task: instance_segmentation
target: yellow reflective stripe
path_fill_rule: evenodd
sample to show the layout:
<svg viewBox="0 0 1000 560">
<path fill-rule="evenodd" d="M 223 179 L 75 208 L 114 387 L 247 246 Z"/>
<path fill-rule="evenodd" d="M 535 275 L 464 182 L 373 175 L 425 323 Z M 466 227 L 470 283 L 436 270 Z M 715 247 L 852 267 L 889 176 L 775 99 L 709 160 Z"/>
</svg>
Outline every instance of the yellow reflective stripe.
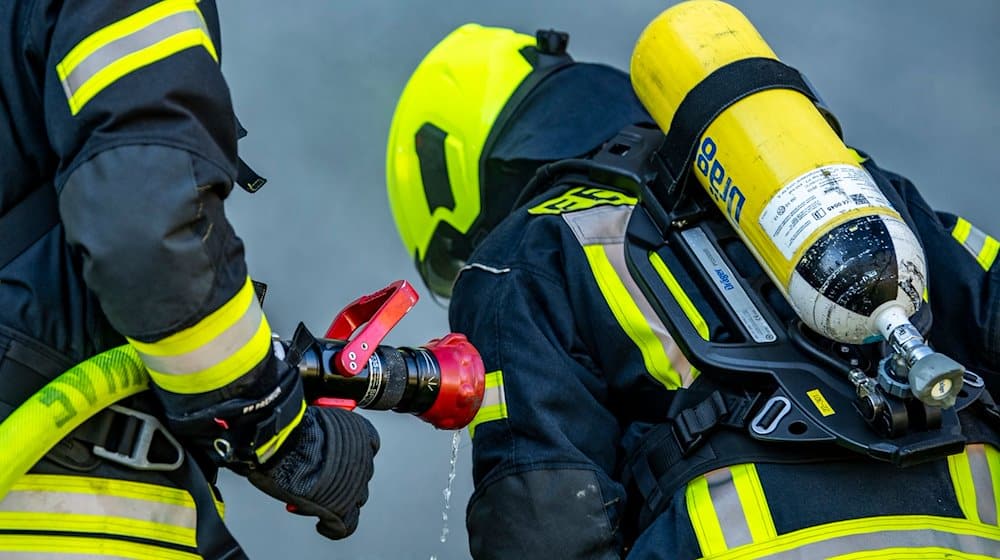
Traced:
<svg viewBox="0 0 1000 560">
<path fill-rule="evenodd" d="M 64 87 L 72 114 L 77 114 L 87 102 L 105 88 L 129 73 L 191 47 L 203 46 L 216 62 L 218 56 L 203 19 L 194 0 L 164 0 L 99 30 L 78 43 L 56 66 L 57 74 Z M 186 13 L 191 14 L 183 23 L 175 19 L 168 24 L 157 25 L 172 17 Z M 72 76 L 79 68 L 82 75 Z"/>
<path fill-rule="evenodd" d="M 948 547 L 949 552 L 958 551 L 974 555 L 1000 550 L 1000 529 L 962 519 L 914 515 L 910 516 L 886 516 L 848 520 L 815 526 L 780 535 L 770 541 L 743 546 L 711 556 L 712 560 L 748 560 L 765 558 L 779 560 L 805 558 L 829 558 L 855 552 L 903 549 L 916 551 L 928 547 Z"/>
<path fill-rule="evenodd" d="M 300 410 L 294 419 L 286 426 L 279 431 L 275 436 L 254 451 L 260 463 L 264 463 L 275 454 L 288 437 L 293 429 L 300 423 L 306 410 L 306 404 L 304 399 L 301 404 Z"/>
<path fill-rule="evenodd" d="M 94 538 L 89 537 L 0 535 L 0 551 L 4 552 L 3 557 L 12 559 L 29 558 L 37 559 L 46 558 L 43 554 L 48 554 L 48 558 L 62 558 L 85 557 L 90 560 L 114 558 L 118 559 L 143 560 L 154 558 L 160 560 L 201 560 L 199 555 L 149 545 L 118 540 Z"/>
<path fill-rule="evenodd" d="M 967 553 L 957 553 L 952 549 L 940 547 L 898 547 L 869 551 L 863 551 L 828 557 L 828 560 L 996 560 L 996 556 Z"/>
<path fill-rule="evenodd" d="M 653 331 L 643 314 L 629 293 L 609 259 L 604 246 L 598 245 L 585 245 L 583 249 L 591 267 L 600 290 L 616 319 L 626 333 L 640 349 L 647 371 L 662 384 L 669 389 L 675 389 L 682 386 L 681 376 L 673 367 L 660 340 Z"/>
<path fill-rule="evenodd" d="M 503 419 L 508 417 L 507 407 L 505 397 L 502 371 L 499 370 L 485 374 L 485 389 L 482 404 L 480 408 L 468 427 L 470 437 L 474 437 L 475 428 L 481 423 Z"/>
<path fill-rule="evenodd" d="M 658 254 L 651 252 L 649 257 L 652 265 L 682 309 L 688 319 L 701 337 L 705 340 L 709 340 L 709 330 L 706 322 L 703 317 L 680 286 L 675 277 Z"/>
<path fill-rule="evenodd" d="M 183 354 L 195 350 L 201 346 L 208 340 L 215 339 L 239 320 L 256 300 L 251 281 L 248 276 L 245 283 L 233 297 L 219 308 L 202 319 L 197 325 L 173 334 L 154 343 L 146 343 L 129 339 L 130 343 L 141 353 L 154 356 L 166 356 Z"/>
<path fill-rule="evenodd" d="M 987 236 L 981 250 L 977 256 L 977 260 L 983 269 L 989 271 L 1000 252 L 1000 242 L 996 239 L 990 236 Z"/>
<path fill-rule="evenodd" d="M 249 276 L 244 285 L 237 294 L 217 310 L 193 326 L 154 343 L 145 343 L 130 339 L 146 366 L 154 383 L 171 392 L 186 394 L 206 392 L 219 388 L 239 378 L 264 358 L 271 347 L 271 331 L 256 299 Z"/>
<path fill-rule="evenodd" d="M 12 485 L 11 491 L 43 491 L 64 492 L 135 499 L 194 508 L 196 503 L 186 490 L 152 484 L 112 479 L 67 475 L 27 474 Z"/>
<path fill-rule="evenodd" d="M 732 481 L 738 495 L 753 542 L 757 543 L 774 538 L 777 534 L 773 520 L 755 465 L 751 464 L 744 464 L 731 467 Z"/>
<path fill-rule="evenodd" d="M 952 231 L 952 235 L 954 239 L 963 244 L 966 242 L 971 231 L 971 224 L 963 218 L 959 217 Z"/>
<path fill-rule="evenodd" d="M 36 531 L 42 528 L 47 531 L 104 534 L 139 538 L 165 542 L 183 546 L 196 547 L 196 534 L 194 526 L 190 528 L 147 520 L 141 520 L 102 514 L 50 513 L 28 512 L 4 512 L 0 503 L 0 531 Z M 150 511 L 150 515 L 155 515 L 156 511 Z"/>
<path fill-rule="evenodd" d="M 1000 453 L 990 446 L 982 444 L 972 444 L 967 446 L 962 453 L 948 456 L 949 471 L 957 499 L 964 515 L 969 520 L 998 527 L 998 505 L 1000 503 Z"/>
<path fill-rule="evenodd" d="M 961 453 L 947 456 L 949 471 L 958 503 L 965 517 L 971 521 L 980 522 L 976 502 L 976 491 L 966 449 Z"/>
<path fill-rule="evenodd" d="M 688 515 L 698 542 L 702 556 L 706 557 L 725 552 L 727 547 L 722 527 L 710 494 L 708 480 L 704 474 L 690 482 L 686 489 L 685 497 Z"/>
<path fill-rule="evenodd" d="M 853 148 L 848 148 L 848 150 L 852 155 L 858 163 L 863 163 L 869 159 Z"/>
<path fill-rule="evenodd" d="M 0 503 L 0 531 L 38 530 L 41 526 L 50 531 L 99 533 L 163 541 L 184 546 L 196 547 L 197 516 L 194 501 L 186 491 L 158 485 L 110 479 L 64 475 L 42 475 L 30 474 L 22 477 Z"/>
<path fill-rule="evenodd" d="M 774 538 L 777 533 L 755 466 L 751 464 L 742 464 L 710 471 L 689 484 L 686 494 L 689 517 L 703 554 L 707 556 L 754 543 L 764 542 Z"/>
<path fill-rule="evenodd" d="M 952 237 L 961 244 L 977 261 L 983 269 L 988 271 L 992 266 L 1000 252 L 1000 243 L 996 239 L 975 227 L 969 222 L 963 218 L 959 217 L 952 231 Z"/>
<path fill-rule="evenodd" d="M 988 445 L 984 446 L 986 461 L 992 486 L 993 503 L 997 509 L 997 514 L 1000 518 L 1000 450 Z M 1000 525 L 1000 519 L 998 519 L 996 524 Z"/>
</svg>

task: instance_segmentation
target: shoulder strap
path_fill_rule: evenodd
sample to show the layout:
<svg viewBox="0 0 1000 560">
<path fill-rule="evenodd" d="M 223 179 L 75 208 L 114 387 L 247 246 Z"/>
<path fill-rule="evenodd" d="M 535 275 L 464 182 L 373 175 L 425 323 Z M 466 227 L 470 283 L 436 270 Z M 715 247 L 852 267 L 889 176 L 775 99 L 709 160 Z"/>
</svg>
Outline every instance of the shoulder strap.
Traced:
<svg viewBox="0 0 1000 560">
<path fill-rule="evenodd" d="M 51 185 L 47 184 L 32 192 L 7 212 L 0 217 L 0 269 L 2 269 L 59 223 L 58 205 L 55 190 Z"/>
</svg>

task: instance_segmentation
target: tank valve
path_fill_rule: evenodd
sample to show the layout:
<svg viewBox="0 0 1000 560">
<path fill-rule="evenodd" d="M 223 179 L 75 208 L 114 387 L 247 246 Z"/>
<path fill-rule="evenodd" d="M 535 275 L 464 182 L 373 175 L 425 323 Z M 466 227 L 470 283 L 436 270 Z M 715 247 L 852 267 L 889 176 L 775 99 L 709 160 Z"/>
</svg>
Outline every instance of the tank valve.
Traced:
<svg viewBox="0 0 1000 560">
<path fill-rule="evenodd" d="M 930 348 L 919 332 L 908 320 L 901 310 L 895 307 L 886 310 L 877 316 L 876 323 L 893 352 L 880 363 L 878 376 L 879 384 L 886 392 L 902 397 L 906 397 L 906 389 L 924 403 L 930 406 L 945 408 L 953 406 L 964 382 L 965 367 L 954 360 Z"/>
</svg>

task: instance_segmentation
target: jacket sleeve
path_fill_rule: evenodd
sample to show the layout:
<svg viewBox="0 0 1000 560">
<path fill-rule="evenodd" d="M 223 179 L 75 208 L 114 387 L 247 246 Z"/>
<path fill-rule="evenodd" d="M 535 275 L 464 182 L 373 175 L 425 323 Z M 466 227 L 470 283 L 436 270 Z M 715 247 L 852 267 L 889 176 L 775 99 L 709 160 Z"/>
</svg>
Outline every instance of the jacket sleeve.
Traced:
<svg viewBox="0 0 1000 560">
<path fill-rule="evenodd" d="M 866 165 L 880 183 L 894 191 L 922 243 L 927 261 L 927 298 L 931 306 L 933 321 L 929 339 L 936 349 L 952 357 L 974 372 L 986 376 L 989 386 L 995 394 L 1000 383 L 1000 267 L 996 263 L 1000 243 L 992 236 L 961 218 L 949 213 L 935 211 L 926 202 L 911 181 L 905 177 L 880 169 L 870 162 Z"/>
<path fill-rule="evenodd" d="M 272 355 L 269 325 L 254 295 L 245 264 L 243 245 L 224 214 L 223 201 L 231 190 L 237 168 L 236 123 L 228 90 L 219 66 L 219 34 L 214 2 L 190 0 L 84 0 L 50 4 L 31 41 L 45 63 L 44 99 L 49 138 L 59 158 L 56 186 L 67 242 L 79 253 L 86 283 L 97 296 L 111 324 L 127 337 L 144 361 L 172 419 L 184 416 L 230 398 L 262 399 L 273 393 L 290 371 Z M 257 461 L 264 462 L 301 418 L 301 413 L 264 431 L 275 439 L 255 442 Z M 282 403 L 287 408 L 302 409 L 303 403 Z"/>
<path fill-rule="evenodd" d="M 450 307 L 452 329 L 465 333 L 481 352 L 488 372 L 485 402 L 472 427 L 475 490 L 467 509 L 471 554 L 478 559 L 549 558 L 618 558 L 621 546 L 617 527 L 625 491 L 612 477 L 621 431 L 617 420 L 607 407 L 609 385 L 594 364 L 575 329 L 580 319 L 573 311 L 563 281 L 537 269 L 515 267 L 501 268 L 469 267 L 458 277 Z"/>
</svg>

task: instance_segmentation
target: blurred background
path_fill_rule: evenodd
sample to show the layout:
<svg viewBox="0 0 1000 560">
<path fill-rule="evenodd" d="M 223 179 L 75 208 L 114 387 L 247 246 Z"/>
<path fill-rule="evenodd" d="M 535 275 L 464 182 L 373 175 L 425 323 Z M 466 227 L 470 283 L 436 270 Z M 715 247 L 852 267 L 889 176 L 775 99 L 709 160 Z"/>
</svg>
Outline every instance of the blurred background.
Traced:
<svg viewBox="0 0 1000 560">
<path fill-rule="evenodd" d="M 220 2 L 224 42 L 224 67 L 239 118 L 251 134 L 240 143 L 241 155 L 270 182 L 253 197 L 237 189 L 228 203 L 228 213 L 246 243 L 251 275 L 270 284 L 265 309 L 274 330 L 288 338 L 300 320 L 320 334 L 344 304 L 402 277 L 412 282 L 426 296 L 386 340 L 389 344 L 416 346 L 447 331 L 446 311 L 428 297 L 396 233 L 385 194 L 384 167 L 385 142 L 395 102 L 408 77 L 427 51 L 455 27 L 467 22 L 510 27 L 531 34 L 538 28 L 554 28 L 570 32 L 570 53 L 578 60 L 604 62 L 627 70 L 632 45 L 646 24 L 673 2 L 642 0 L 507 0 L 500 2 L 457 0 L 367 0 L 363 2 L 232 0 Z M 842 122 L 848 142 L 871 153 L 878 162 L 911 178 L 934 207 L 961 214 L 997 237 L 1000 232 L 997 174 L 1000 144 L 999 2 L 992 0 L 937 1 L 881 0 L 771 0 L 732 2 L 749 17 L 782 60 L 802 70 Z M 382 446 L 358 532 L 346 541 L 330 542 L 316 535 L 308 519 L 285 514 L 283 505 L 256 491 L 238 477 L 222 475 L 229 524 L 252 558 L 449 559 L 469 558 L 463 515 L 472 488 L 468 435 L 462 432 L 445 542 L 441 542 L 452 435 L 404 414 L 363 412 L 381 432 Z"/>
</svg>

